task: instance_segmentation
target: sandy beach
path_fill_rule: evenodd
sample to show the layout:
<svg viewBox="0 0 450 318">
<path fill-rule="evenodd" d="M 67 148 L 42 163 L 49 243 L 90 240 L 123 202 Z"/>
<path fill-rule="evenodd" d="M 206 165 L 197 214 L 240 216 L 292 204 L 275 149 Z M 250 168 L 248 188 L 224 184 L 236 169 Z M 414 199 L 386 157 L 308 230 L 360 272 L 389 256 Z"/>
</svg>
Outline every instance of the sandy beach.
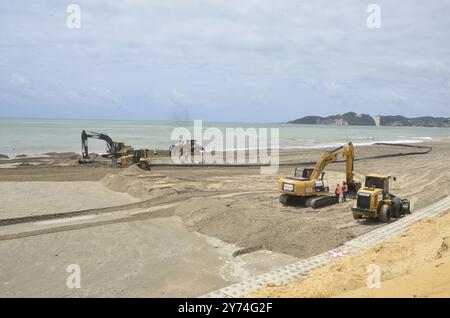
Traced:
<svg viewBox="0 0 450 318">
<path fill-rule="evenodd" d="M 275 175 L 261 175 L 258 167 L 153 167 L 149 173 L 134 166 L 126 169 L 113 168 L 104 164 L 78 165 L 76 154 L 52 154 L 41 157 L 9 159 L 0 159 L 0 190 L 3 200 L 0 210 L 0 256 L 2 260 L 0 275 L 0 296 L 101 296 L 154 296 L 158 297 L 199 296 L 260 273 L 334 248 L 351 239 L 383 225 L 374 221 L 355 221 L 350 210 L 352 201 L 316 210 L 299 207 L 284 207 L 278 201 L 277 181 L 279 177 L 292 174 L 297 162 L 315 161 L 325 149 L 293 149 L 280 151 L 280 169 Z M 420 144 L 433 146 L 433 150 L 429 154 L 360 160 L 355 163 L 355 176 L 360 182 L 368 172 L 377 172 L 398 177 L 391 191 L 412 201 L 412 211 L 425 207 L 450 194 L 450 142 L 439 141 Z M 400 149 L 388 146 L 361 146 L 356 149 L 357 159 L 378 155 L 411 152 L 415 149 Z M 79 263 L 83 277 L 82 289 L 68 289 L 66 285 L 66 266 Z M 327 180 L 331 188 L 345 178 L 344 163 L 335 163 L 327 168 Z M 157 157 L 152 162 L 166 162 L 168 158 Z"/>
<path fill-rule="evenodd" d="M 448 235 L 450 231 L 450 216 L 448 212 L 443 216 L 426 220 L 414 224 L 411 229 L 399 237 L 387 241 L 381 245 L 376 246 L 365 252 L 337 262 L 314 271 L 307 277 L 294 283 L 279 287 L 269 287 L 248 296 L 255 297 L 355 297 L 373 297 L 377 298 L 384 297 L 394 298 L 405 297 L 450 297 L 450 255 L 449 251 L 450 239 Z M 368 267 L 375 265 L 379 267 L 381 281 L 379 287 L 367 287 Z"/>
</svg>

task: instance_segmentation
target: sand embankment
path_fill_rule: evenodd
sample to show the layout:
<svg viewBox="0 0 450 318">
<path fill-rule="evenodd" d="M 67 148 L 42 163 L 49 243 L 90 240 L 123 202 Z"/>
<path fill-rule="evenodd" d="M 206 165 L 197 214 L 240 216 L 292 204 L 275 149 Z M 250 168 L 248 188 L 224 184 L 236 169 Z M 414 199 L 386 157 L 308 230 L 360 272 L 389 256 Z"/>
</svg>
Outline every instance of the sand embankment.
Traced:
<svg viewBox="0 0 450 318">
<path fill-rule="evenodd" d="M 441 217 L 420 221 L 400 237 L 391 239 L 362 253 L 341 260 L 314 271 L 306 278 L 294 283 L 278 287 L 268 287 L 250 296 L 253 297 L 450 297 L 450 212 Z M 381 281 L 380 288 L 367 288 L 368 266 L 373 264 L 381 268 Z"/>
</svg>

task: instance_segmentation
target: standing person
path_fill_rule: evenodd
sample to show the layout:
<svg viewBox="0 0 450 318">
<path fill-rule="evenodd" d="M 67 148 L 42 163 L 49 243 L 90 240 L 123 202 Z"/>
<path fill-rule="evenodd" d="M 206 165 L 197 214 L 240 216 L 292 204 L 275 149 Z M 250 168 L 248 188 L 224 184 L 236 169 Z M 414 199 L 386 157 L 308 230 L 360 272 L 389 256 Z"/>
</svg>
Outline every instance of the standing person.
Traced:
<svg viewBox="0 0 450 318">
<path fill-rule="evenodd" d="M 342 189 L 343 197 L 343 202 L 346 202 L 348 190 L 348 185 L 346 181 L 344 181 L 343 184 L 343 191 Z"/>
<path fill-rule="evenodd" d="M 337 184 L 337 186 L 335 190 L 335 194 L 337 199 L 338 204 L 340 201 L 340 197 L 342 193 L 341 185 L 339 184 Z"/>
</svg>

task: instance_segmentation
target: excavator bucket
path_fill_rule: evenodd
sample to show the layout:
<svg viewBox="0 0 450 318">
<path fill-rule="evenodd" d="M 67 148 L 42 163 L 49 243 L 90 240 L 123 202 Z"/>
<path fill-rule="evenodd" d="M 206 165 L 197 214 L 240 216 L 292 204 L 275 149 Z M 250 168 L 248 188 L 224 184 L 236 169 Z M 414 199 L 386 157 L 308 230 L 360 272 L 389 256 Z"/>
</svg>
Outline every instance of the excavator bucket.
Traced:
<svg viewBox="0 0 450 318">
<path fill-rule="evenodd" d="M 348 190 L 347 197 L 350 199 L 355 199 L 357 195 L 357 194 L 361 187 L 361 183 L 359 182 L 355 182 L 351 184 L 348 184 Z"/>
</svg>

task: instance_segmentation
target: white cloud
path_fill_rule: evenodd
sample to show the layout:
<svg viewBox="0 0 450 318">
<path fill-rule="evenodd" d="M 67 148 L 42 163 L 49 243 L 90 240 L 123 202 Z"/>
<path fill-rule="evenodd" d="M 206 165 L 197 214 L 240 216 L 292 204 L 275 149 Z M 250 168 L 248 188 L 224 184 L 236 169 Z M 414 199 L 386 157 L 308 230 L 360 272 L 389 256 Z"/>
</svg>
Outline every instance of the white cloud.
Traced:
<svg viewBox="0 0 450 318">
<path fill-rule="evenodd" d="M 29 85 L 29 81 L 22 76 L 15 73 L 11 74 L 10 82 L 14 85 L 22 86 L 25 85 Z"/>
<path fill-rule="evenodd" d="M 446 14 L 450 9 L 450 2 L 438 0 L 425 7 L 420 0 L 380 1 L 383 23 L 381 29 L 371 30 L 366 27 L 366 7 L 372 1 L 344 0 L 338 2 L 297 0 L 156 0 L 94 1 L 80 0 L 83 20 L 81 29 L 75 31 L 65 28 L 65 7 L 53 2 L 31 3 L 26 10 L 14 2 L 2 2 L 0 13 L 1 28 L 0 67 L 7 74 L 12 74 L 9 82 L 15 89 L 0 81 L 0 90 L 12 94 L 23 84 L 40 93 L 29 100 L 21 100 L 21 109 L 40 106 L 44 117 L 48 111 L 46 105 L 68 99 L 66 107 L 84 108 L 86 116 L 108 103 L 122 106 L 123 116 L 132 116 L 134 107 L 145 107 L 146 113 L 139 112 L 139 117 L 148 116 L 154 119 L 168 119 L 196 115 L 210 119 L 231 120 L 245 118 L 264 121 L 277 121 L 291 119 L 307 113 L 332 114 L 350 110 L 369 112 L 375 108 L 382 113 L 442 114 L 448 110 L 448 89 L 441 84 L 447 82 L 450 69 L 450 21 Z M 407 103 L 415 104 L 405 111 Z M 284 111 L 278 112 L 281 103 Z"/>
</svg>

